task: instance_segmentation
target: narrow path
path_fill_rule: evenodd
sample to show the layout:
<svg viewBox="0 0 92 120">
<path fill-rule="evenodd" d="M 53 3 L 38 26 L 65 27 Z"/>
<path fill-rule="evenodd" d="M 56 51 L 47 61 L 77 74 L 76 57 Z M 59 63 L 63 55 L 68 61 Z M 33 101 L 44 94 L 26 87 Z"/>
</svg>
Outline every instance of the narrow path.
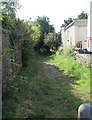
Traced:
<svg viewBox="0 0 92 120">
<path fill-rule="evenodd" d="M 64 74 L 63 71 L 61 71 L 53 65 L 47 62 L 44 62 L 44 66 L 45 72 L 48 78 L 51 80 L 50 85 L 47 85 L 51 87 L 50 88 L 48 95 L 49 101 L 51 105 L 50 110 L 51 114 L 50 112 L 51 116 L 49 117 L 53 118 L 53 116 L 57 118 L 67 118 L 71 117 L 72 118 L 76 118 L 77 116 L 77 107 L 78 105 L 81 101 L 74 96 L 73 95 L 71 91 L 72 87 L 71 89 L 72 79 L 73 79 L 75 78 L 70 78 L 69 76 Z M 72 114 L 74 111 L 74 115 Z M 77 100 L 77 104 L 76 102 Z"/>
<path fill-rule="evenodd" d="M 45 70 L 46 73 L 49 78 L 57 78 L 61 76 L 61 75 L 60 71 L 55 68 L 56 67 L 52 65 L 47 62 L 44 62 Z"/>
<path fill-rule="evenodd" d="M 29 95 L 26 100 L 25 99 L 23 103 L 20 108 L 20 105 L 18 110 L 17 117 L 22 118 L 20 117 L 35 118 L 77 118 L 77 112 L 78 106 L 83 102 L 75 96 L 71 91 L 72 87 L 71 85 L 74 80 L 71 80 L 75 78 L 70 78 L 69 76 L 64 74 L 63 71 L 61 71 L 53 65 L 49 63 L 46 60 L 48 59 L 41 58 L 37 59 L 36 57 L 36 62 L 35 60 L 34 64 L 30 64 L 32 65 L 28 71 L 30 72 L 27 72 L 27 78 L 29 75 L 29 80 L 30 80 L 28 84 L 29 84 L 29 90 L 27 94 Z M 33 73 L 32 71 L 33 69 Z"/>
<path fill-rule="evenodd" d="M 15 78 L 17 79 L 14 79 L 13 84 L 12 90 L 13 92 L 10 98 L 9 96 L 6 102 L 5 100 L 5 104 L 6 104 L 4 109 L 8 111 L 5 115 L 11 117 L 15 116 L 15 118 L 44 118 L 42 119 L 47 118 L 77 118 L 78 106 L 83 103 L 85 102 L 78 98 L 76 94 L 73 94 L 77 92 L 75 91 L 73 91 L 73 85 L 77 84 L 75 78 L 69 76 L 64 74 L 64 71 L 59 70 L 58 68 L 48 62 L 50 60 L 47 56 L 46 58 L 42 56 L 35 55 L 34 57 L 30 57 L 30 59 L 29 66 L 25 69 L 23 69 L 22 73 Z M 14 90 L 14 88 L 18 88 Z"/>
</svg>

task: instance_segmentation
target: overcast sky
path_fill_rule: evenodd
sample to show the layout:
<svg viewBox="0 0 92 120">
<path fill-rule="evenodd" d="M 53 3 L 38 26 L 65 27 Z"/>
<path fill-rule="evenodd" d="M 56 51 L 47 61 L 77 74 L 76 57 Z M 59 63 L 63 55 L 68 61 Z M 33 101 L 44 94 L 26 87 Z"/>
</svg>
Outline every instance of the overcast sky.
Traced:
<svg viewBox="0 0 92 120">
<path fill-rule="evenodd" d="M 79 15 L 82 11 L 87 12 L 89 12 L 89 8 L 90 2 L 92 0 L 19 0 L 19 4 L 20 2 L 22 6 L 21 8 L 18 12 L 18 16 L 22 19 L 26 19 L 31 17 L 32 19 L 33 20 L 37 18 L 37 16 L 48 16 L 50 18 L 51 24 L 53 24 L 57 32 L 58 31 L 60 30 L 60 27 L 63 23 L 64 19 L 68 19 L 69 17 L 76 18 L 78 14 Z"/>
</svg>

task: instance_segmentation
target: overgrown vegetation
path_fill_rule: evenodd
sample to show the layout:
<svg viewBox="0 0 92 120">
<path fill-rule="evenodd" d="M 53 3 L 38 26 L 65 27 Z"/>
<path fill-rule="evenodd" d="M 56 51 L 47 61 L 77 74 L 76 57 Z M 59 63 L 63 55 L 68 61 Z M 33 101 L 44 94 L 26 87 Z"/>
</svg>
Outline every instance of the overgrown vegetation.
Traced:
<svg viewBox="0 0 92 120">
<path fill-rule="evenodd" d="M 18 45 L 21 44 L 22 47 L 22 45 L 25 41 L 26 39 L 27 43 L 30 37 L 31 29 L 30 30 L 30 25 L 29 25 L 22 20 L 21 20 L 18 18 L 16 18 L 16 12 L 19 7 L 20 7 L 17 0 L 16 2 L 15 2 L 11 0 L 6 2 L 4 1 L 0 2 L 0 3 L 2 6 L 2 27 L 7 30 L 9 31 L 9 32 L 10 48 L 12 52 L 13 57 L 12 55 L 11 58 L 13 61 L 13 63 L 16 67 L 15 52 L 17 50 L 15 50 Z M 23 46 L 23 49 L 27 49 L 25 47 L 27 46 Z M 23 55 L 24 57 L 24 54 Z"/>
<path fill-rule="evenodd" d="M 44 41 L 45 37 L 48 33 L 53 33 L 54 32 L 54 28 L 52 24 L 51 26 L 50 23 L 49 18 L 45 16 L 41 17 L 38 16 L 37 20 L 35 22 L 37 27 L 38 25 L 39 27 L 39 29 L 40 33 L 39 38 L 36 44 L 35 43 L 35 47 L 34 47 L 36 51 L 37 51 L 42 54 L 50 54 L 50 46 L 46 45 Z"/>
<path fill-rule="evenodd" d="M 20 106 L 23 102 L 24 101 L 28 98 L 30 94 L 29 95 L 30 91 L 30 87 L 29 82 L 31 82 L 31 74 L 29 76 L 29 73 L 31 73 L 31 70 L 28 69 L 30 68 L 27 68 L 28 65 L 26 67 L 22 68 L 22 69 L 19 75 L 15 75 L 14 78 L 13 77 L 10 81 L 9 79 L 8 86 L 8 87 L 3 97 L 3 110 L 2 108 L 3 112 L 2 110 L 3 114 L 3 118 L 18 118 L 17 113 L 19 107 L 20 110 Z M 29 44 L 26 49 L 26 50 L 29 56 L 29 54 L 30 54 L 30 58 L 32 57 L 33 59 L 29 59 L 32 60 L 29 63 L 31 62 L 33 66 L 32 67 L 34 66 L 33 63 L 34 56 L 35 56 L 34 53 L 33 49 L 30 44 L 29 42 Z M 31 50 L 32 53 L 31 54 L 30 51 Z M 28 61 L 27 59 L 27 65 L 28 63 Z"/>
<path fill-rule="evenodd" d="M 77 111 L 80 104 L 85 103 L 89 103 L 91 102 L 90 97 L 90 69 L 74 60 L 69 57 L 67 57 L 64 55 L 55 55 L 47 57 L 45 56 L 38 55 L 38 54 L 34 52 L 34 50 L 30 48 L 30 44 L 29 46 L 29 56 L 28 67 L 24 68 L 21 73 L 20 75 L 14 77 L 16 78 L 10 82 L 10 87 L 7 91 L 7 93 L 5 97 L 6 101 L 3 101 L 4 106 L 3 107 L 3 117 L 6 118 L 77 118 Z M 44 62 L 48 62 L 51 66 L 54 65 L 59 69 L 56 70 L 60 70 L 60 75 L 57 77 L 48 77 L 45 71 L 44 64 Z M 30 52 L 31 49 L 32 52 Z"/>
<path fill-rule="evenodd" d="M 3 118 L 77 118 L 77 112 L 79 105 L 85 102 L 90 103 L 90 69 L 81 63 L 79 63 L 70 57 L 70 56 L 74 56 L 74 48 L 71 49 L 60 47 L 57 55 L 49 56 L 48 57 L 39 55 L 38 52 L 42 54 L 49 54 L 53 49 L 56 53 L 56 51 L 60 44 L 60 34 L 55 32 L 53 25 L 50 25 L 50 23 L 49 18 L 45 16 L 41 17 L 38 17 L 36 21 L 31 21 L 31 18 L 27 21 L 21 20 L 17 18 L 16 17 L 16 7 L 18 7 L 18 4 L 11 1 L 9 2 L 2 2 L 3 7 L 2 12 L 2 27 L 10 31 L 10 40 L 11 46 L 10 44 L 11 58 L 15 60 L 15 49 L 17 45 L 18 45 L 20 41 L 22 45 L 22 61 L 23 65 L 20 74 L 16 75 L 14 75 L 12 79 L 10 79 L 8 83 L 8 87 L 5 91 L 4 95 L 3 96 Z M 44 62 L 48 62 L 51 66 L 53 65 L 57 67 L 60 72 L 60 76 L 55 78 L 50 77 L 49 78 L 45 72 L 44 63 Z M 1 21 L 1 16 L 0 19 Z"/>
<path fill-rule="evenodd" d="M 90 97 L 90 68 L 87 68 L 86 65 L 83 64 L 83 63 L 76 61 L 69 56 L 68 56 L 61 54 L 62 55 L 59 54 L 51 56 L 51 60 L 49 62 L 53 65 L 54 65 L 62 71 L 63 70 L 65 75 L 69 75 L 71 79 L 73 77 L 75 84 L 73 84 L 71 83 L 72 88 L 71 91 L 75 93 L 75 95 L 79 97 L 80 98 L 85 102 L 85 101 L 89 103 L 91 102 Z"/>
<path fill-rule="evenodd" d="M 69 56 L 75 59 L 75 47 L 73 46 L 67 46 L 69 47 L 65 46 L 67 47 L 61 46 L 58 48 L 57 54 L 63 54 L 67 56 Z"/>
<path fill-rule="evenodd" d="M 44 40 L 45 44 L 48 46 L 50 46 L 48 47 L 54 51 L 56 51 L 61 44 L 61 34 L 59 33 L 50 33 L 48 34 L 47 34 Z"/>
</svg>

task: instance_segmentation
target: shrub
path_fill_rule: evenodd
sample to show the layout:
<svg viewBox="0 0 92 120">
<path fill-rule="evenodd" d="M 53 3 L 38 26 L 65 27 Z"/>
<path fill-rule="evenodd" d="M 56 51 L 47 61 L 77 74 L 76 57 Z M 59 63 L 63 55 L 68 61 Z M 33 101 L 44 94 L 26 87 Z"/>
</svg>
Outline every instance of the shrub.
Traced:
<svg viewBox="0 0 92 120">
<path fill-rule="evenodd" d="M 75 57 L 75 47 L 73 46 L 68 47 L 60 46 L 57 53 L 60 54 L 62 54 L 73 57 L 74 59 Z"/>
<path fill-rule="evenodd" d="M 46 45 L 50 47 L 50 49 L 55 50 L 56 51 L 60 45 L 61 44 L 60 33 L 50 33 L 46 35 L 44 41 Z"/>
</svg>

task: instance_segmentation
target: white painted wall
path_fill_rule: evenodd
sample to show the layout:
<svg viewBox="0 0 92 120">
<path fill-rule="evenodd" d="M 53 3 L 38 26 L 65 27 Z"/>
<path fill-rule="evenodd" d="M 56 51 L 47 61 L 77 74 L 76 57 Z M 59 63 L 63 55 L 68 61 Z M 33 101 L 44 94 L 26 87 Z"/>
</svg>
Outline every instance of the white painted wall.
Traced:
<svg viewBox="0 0 92 120">
<path fill-rule="evenodd" d="M 64 31 L 64 28 L 62 32 L 61 35 L 62 33 L 62 38 L 63 44 L 64 46 L 68 46 L 72 45 L 75 46 L 78 41 L 85 41 L 86 40 L 87 28 L 87 20 L 75 20 L 74 22 L 69 25 L 71 26 L 68 26 Z"/>
<path fill-rule="evenodd" d="M 61 41 L 64 47 L 65 45 L 66 47 L 66 38 L 64 28 L 62 26 L 61 33 Z"/>
<path fill-rule="evenodd" d="M 87 25 L 85 26 L 86 25 L 82 26 L 76 26 L 76 30 L 75 35 L 76 33 L 75 42 L 76 43 L 79 41 L 83 41 L 81 42 L 84 43 L 86 41 L 87 29 Z M 82 48 L 84 48 L 84 45 L 82 44 Z"/>
<path fill-rule="evenodd" d="M 92 6 L 92 0 L 90 3 L 90 11 L 89 9 L 90 13 L 89 11 L 88 21 L 87 32 L 87 37 L 90 37 L 91 37 L 92 40 Z M 92 52 L 92 41 L 88 39 L 90 38 L 87 38 L 87 49 Z"/>
<path fill-rule="evenodd" d="M 65 31 L 66 39 L 66 44 L 67 46 L 74 45 L 75 45 L 75 26 L 74 25 L 70 27 Z M 68 33 L 68 34 L 67 35 L 67 33 Z"/>
<path fill-rule="evenodd" d="M 79 36 L 78 40 L 81 41 L 85 41 L 86 39 L 87 29 L 86 31 L 87 27 L 88 26 L 83 26 L 81 27 L 82 26 L 78 27 L 78 35 L 79 33 L 78 38 Z"/>
</svg>

